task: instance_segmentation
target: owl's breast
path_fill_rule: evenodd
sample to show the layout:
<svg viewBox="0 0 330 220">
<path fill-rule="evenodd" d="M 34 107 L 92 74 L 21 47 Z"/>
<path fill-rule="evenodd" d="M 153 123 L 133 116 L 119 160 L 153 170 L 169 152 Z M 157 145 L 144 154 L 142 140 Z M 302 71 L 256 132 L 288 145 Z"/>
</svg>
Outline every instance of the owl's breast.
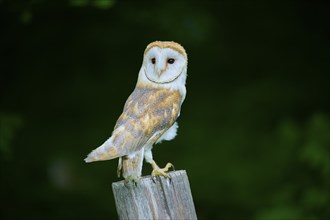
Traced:
<svg viewBox="0 0 330 220">
<path fill-rule="evenodd" d="M 125 124 L 126 129 L 132 130 L 137 135 L 144 133 L 144 135 L 152 135 L 154 132 L 168 128 L 173 125 L 176 120 L 178 116 L 180 111 L 181 103 L 182 98 L 179 92 L 161 88 L 139 87 L 137 86 L 126 102 L 123 113 L 118 120 L 116 124 L 116 127 L 120 126 Z M 136 132 L 138 130 L 141 132 Z"/>
</svg>

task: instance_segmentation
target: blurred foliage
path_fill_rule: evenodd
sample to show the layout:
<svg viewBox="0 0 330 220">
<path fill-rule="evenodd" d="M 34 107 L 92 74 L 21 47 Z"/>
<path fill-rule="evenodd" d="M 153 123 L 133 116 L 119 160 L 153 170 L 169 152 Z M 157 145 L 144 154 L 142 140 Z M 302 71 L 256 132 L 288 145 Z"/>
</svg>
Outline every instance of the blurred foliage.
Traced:
<svg viewBox="0 0 330 220">
<path fill-rule="evenodd" d="M 178 1 L 70 0 L 55 1 L 35 0 L 24 1 L 2 0 L 0 4 L 0 115 L 1 219 L 115 219 L 117 215 L 110 184 L 117 180 L 116 175 L 117 160 L 90 164 L 83 163 L 84 156 L 108 138 L 128 96 L 134 87 L 145 47 L 150 42 L 156 40 L 173 40 L 179 42 L 186 48 L 189 58 L 187 89 L 188 93 L 181 112 L 179 134 L 175 140 L 154 147 L 154 157 L 160 166 L 172 161 L 176 168 L 187 170 L 199 219 L 306 220 L 326 220 L 330 218 L 330 163 L 330 132 L 329 33 L 329 7 L 321 2 L 306 3 L 299 1 L 254 1 L 250 2 L 182 0 Z M 152 170 L 146 163 L 143 173 L 147 175 Z"/>
<path fill-rule="evenodd" d="M 89 5 L 94 6 L 100 9 L 108 9 L 114 5 L 115 1 L 116 0 L 70 0 L 70 5 L 74 6 L 75 7 L 87 6 Z"/>
<path fill-rule="evenodd" d="M 18 128 L 22 127 L 22 121 L 20 117 L 16 115 L 12 114 L 8 115 L 0 112 L 0 155 L 6 155 L 10 154 L 10 145 L 11 145 L 16 133 Z"/>
<path fill-rule="evenodd" d="M 282 184 L 281 187 L 270 194 L 271 202 L 270 206 L 259 212 L 256 218 L 261 220 L 266 219 L 326 219 L 330 216 L 329 207 L 330 202 L 329 197 L 330 193 L 329 188 L 329 181 L 330 173 L 329 168 L 330 124 L 329 118 L 322 114 L 316 113 L 302 128 L 302 130 L 298 130 L 298 125 L 287 122 L 280 127 L 280 132 L 279 141 L 276 145 L 288 147 L 294 146 L 295 150 L 291 155 L 291 161 L 296 161 L 295 167 L 288 165 L 284 174 L 292 180 L 288 183 Z M 310 172 L 310 175 L 299 175 L 302 169 Z"/>
</svg>

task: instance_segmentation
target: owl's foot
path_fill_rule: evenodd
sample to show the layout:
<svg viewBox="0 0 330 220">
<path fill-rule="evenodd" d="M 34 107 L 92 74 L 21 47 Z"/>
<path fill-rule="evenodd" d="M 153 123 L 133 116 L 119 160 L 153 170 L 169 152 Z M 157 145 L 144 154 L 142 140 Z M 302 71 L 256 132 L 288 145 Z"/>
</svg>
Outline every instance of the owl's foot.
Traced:
<svg viewBox="0 0 330 220">
<path fill-rule="evenodd" d="M 125 183 L 129 184 L 130 183 L 134 183 L 136 185 L 138 181 L 139 181 L 141 177 L 137 176 L 129 176 L 127 177 L 126 177 L 124 181 L 125 181 Z"/>
<path fill-rule="evenodd" d="M 152 166 L 153 170 L 151 175 L 153 176 L 151 177 L 160 176 L 164 176 L 165 178 L 169 178 L 169 176 L 166 172 L 170 169 L 169 168 L 173 167 L 174 168 L 173 164 L 169 163 L 167 163 L 165 167 L 161 169 L 162 168 L 159 168 L 157 164 L 156 165 L 155 161 L 152 161 Z"/>
</svg>

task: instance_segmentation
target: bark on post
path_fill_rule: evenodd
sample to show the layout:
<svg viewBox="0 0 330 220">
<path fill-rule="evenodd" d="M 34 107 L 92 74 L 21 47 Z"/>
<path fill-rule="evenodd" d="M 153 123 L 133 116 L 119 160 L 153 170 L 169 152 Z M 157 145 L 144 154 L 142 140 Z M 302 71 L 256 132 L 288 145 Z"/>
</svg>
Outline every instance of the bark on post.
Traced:
<svg viewBox="0 0 330 220">
<path fill-rule="evenodd" d="M 163 177 L 152 178 L 151 176 L 142 177 L 137 184 L 131 183 L 128 184 L 123 181 L 116 182 L 112 184 L 112 187 L 115 199 L 116 206 L 119 219 L 193 219 L 197 219 L 194 204 L 186 171 L 182 170 L 168 173 L 171 178 L 167 179 Z"/>
</svg>

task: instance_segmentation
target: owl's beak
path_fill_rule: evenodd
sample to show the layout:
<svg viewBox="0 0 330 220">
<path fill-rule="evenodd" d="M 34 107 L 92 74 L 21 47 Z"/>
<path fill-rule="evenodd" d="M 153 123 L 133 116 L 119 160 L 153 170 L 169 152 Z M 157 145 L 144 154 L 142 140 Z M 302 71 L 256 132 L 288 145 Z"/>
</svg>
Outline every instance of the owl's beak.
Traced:
<svg viewBox="0 0 330 220">
<path fill-rule="evenodd" d="M 162 77 L 160 76 L 164 73 L 165 69 L 158 69 L 157 72 L 159 77 Z"/>
</svg>

